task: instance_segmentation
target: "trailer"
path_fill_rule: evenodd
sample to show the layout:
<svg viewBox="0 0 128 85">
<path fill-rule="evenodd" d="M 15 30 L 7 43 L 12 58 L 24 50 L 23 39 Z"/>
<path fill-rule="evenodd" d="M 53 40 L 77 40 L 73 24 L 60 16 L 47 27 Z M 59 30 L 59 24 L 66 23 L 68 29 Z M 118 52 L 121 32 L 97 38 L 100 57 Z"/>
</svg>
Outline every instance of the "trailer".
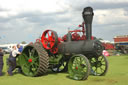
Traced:
<svg viewBox="0 0 128 85">
<path fill-rule="evenodd" d="M 128 52 L 128 35 L 123 35 L 119 36 L 115 36 L 114 38 L 114 42 L 115 48 L 116 50 L 120 50 L 121 52 L 122 53 L 127 54 Z"/>
</svg>

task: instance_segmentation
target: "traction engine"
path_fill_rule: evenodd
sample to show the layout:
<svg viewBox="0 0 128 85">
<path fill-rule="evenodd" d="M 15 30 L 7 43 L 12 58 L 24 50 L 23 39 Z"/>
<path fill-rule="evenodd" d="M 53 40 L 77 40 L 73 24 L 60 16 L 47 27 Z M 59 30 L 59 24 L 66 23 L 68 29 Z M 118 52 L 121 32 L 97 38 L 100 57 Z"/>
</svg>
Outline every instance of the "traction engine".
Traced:
<svg viewBox="0 0 128 85">
<path fill-rule="evenodd" d="M 20 56 L 18 56 L 18 61 L 19 65 L 21 68 L 23 73 L 27 76 L 39 76 L 43 75 L 50 69 L 54 72 L 66 72 L 68 71 L 70 79 L 71 78 L 77 80 L 84 80 L 88 78 L 89 74 L 97 76 L 101 76 L 106 74 L 108 67 L 108 63 L 106 57 L 102 55 L 103 47 L 100 41 L 98 40 L 94 37 L 92 37 L 92 21 L 94 13 L 93 14 L 93 10 L 91 7 L 87 7 L 83 10 L 82 14 L 84 21 L 79 27 L 83 29 L 79 29 L 71 31 L 67 31 L 69 32 L 61 38 L 59 38 L 56 32 L 52 30 L 47 30 L 43 32 L 41 39 L 37 39 L 35 43 L 32 43 L 26 46 L 23 50 Z M 82 35 L 79 35 L 79 33 L 82 33 Z"/>
</svg>

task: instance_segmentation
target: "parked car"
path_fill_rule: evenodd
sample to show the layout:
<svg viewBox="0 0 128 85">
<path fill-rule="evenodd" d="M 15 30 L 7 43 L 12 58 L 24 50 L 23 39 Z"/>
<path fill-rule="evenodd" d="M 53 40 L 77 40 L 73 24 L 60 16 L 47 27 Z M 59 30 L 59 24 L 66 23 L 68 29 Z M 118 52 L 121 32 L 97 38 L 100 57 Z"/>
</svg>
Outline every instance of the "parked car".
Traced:
<svg viewBox="0 0 128 85">
<path fill-rule="evenodd" d="M 7 47 L 0 47 L 1 48 L 2 48 L 4 53 L 7 54 L 8 54 L 12 51 Z"/>
</svg>

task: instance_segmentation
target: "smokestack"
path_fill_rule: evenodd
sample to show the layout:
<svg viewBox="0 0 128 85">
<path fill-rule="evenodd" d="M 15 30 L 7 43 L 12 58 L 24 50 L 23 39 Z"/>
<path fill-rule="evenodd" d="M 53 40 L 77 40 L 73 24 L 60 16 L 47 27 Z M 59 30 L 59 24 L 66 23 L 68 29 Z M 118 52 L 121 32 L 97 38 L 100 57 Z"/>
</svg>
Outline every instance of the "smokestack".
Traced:
<svg viewBox="0 0 128 85">
<path fill-rule="evenodd" d="M 91 7 L 88 7 L 84 8 L 84 9 L 82 13 L 83 18 L 85 23 L 86 30 L 86 34 L 87 40 L 91 40 L 92 34 L 92 23 L 94 12 L 93 14 L 93 9 Z"/>
</svg>

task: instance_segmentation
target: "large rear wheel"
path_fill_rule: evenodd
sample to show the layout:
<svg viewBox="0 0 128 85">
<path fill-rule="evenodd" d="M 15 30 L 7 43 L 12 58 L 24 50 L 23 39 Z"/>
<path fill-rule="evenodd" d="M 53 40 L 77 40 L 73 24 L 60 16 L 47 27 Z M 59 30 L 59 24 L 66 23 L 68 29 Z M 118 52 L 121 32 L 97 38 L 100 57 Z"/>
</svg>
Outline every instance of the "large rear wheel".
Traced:
<svg viewBox="0 0 128 85">
<path fill-rule="evenodd" d="M 47 53 L 43 47 L 41 43 L 39 43 L 35 42 L 37 43 L 31 45 L 27 45 L 23 50 L 20 56 L 18 57 L 19 63 L 21 67 L 23 73 L 28 76 L 40 76 L 46 73 L 48 69 L 49 65 L 49 57 Z"/>
</svg>

